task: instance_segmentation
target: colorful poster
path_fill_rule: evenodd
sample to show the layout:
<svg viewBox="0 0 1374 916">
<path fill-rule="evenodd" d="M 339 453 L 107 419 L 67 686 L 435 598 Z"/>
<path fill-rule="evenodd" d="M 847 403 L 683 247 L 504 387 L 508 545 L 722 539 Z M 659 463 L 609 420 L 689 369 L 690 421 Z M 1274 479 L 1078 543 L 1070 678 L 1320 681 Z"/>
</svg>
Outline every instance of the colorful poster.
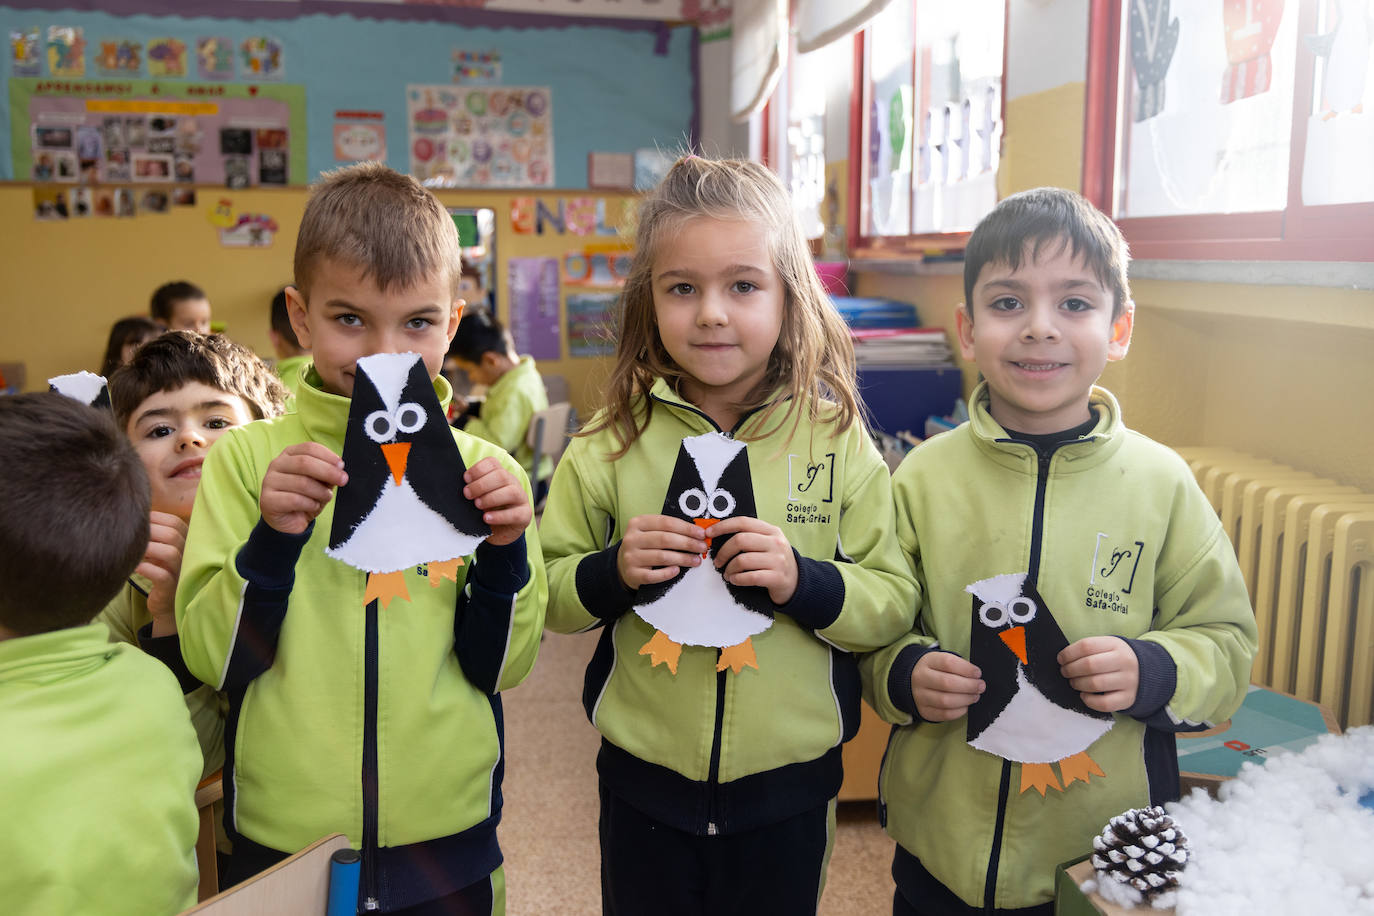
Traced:
<svg viewBox="0 0 1374 916">
<path fill-rule="evenodd" d="M 50 74 L 55 77 L 81 77 L 85 75 L 84 40 L 83 29 L 79 27 L 49 26 L 47 32 L 47 54 Z"/>
<path fill-rule="evenodd" d="M 563 283 L 571 286 L 622 287 L 628 277 L 632 262 L 632 251 L 606 246 L 590 246 L 584 250 L 567 252 L 562 260 L 563 270 Z"/>
<path fill-rule="evenodd" d="M 452 54 L 453 70 L 453 82 L 457 84 L 492 84 L 501 82 L 501 55 L 499 51 L 488 51 L 482 52 L 474 51 L 454 50 Z"/>
<path fill-rule="evenodd" d="M 141 43 L 135 40 L 118 38 L 102 38 L 99 42 L 99 47 L 94 57 L 95 69 L 98 75 L 125 78 L 139 75 L 141 71 L 143 51 Z"/>
<path fill-rule="evenodd" d="M 238 213 L 232 225 L 221 227 L 219 233 L 221 244 L 226 247 L 263 247 L 270 246 L 278 227 L 277 221 L 268 215 L 255 213 Z"/>
<path fill-rule="evenodd" d="M 304 88 L 296 85 L 246 86 L 240 84 L 159 82 L 144 80 L 62 82 L 41 78 L 9 80 L 16 123 L 31 125 L 28 133 L 11 134 L 11 145 L 15 174 L 25 179 L 110 184 L 137 181 L 194 184 L 227 184 L 236 187 L 306 181 Z"/>
<path fill-rule="evenodd" d="M 246 80 L 281 80 L 284 75 L 284 56 L 281 42 L 273 38 L 261 36 L 246 39 L 240 46 L 242 78 Z"/>
<path fill-rule="evenodd" d="M 199 77 L 204 80 L 225 80 L 232 79 L 234 74 L 234 64 L 233 43 L 229 38 L 222 36 L 201 37 L 197 41 L 197 68 Z"/>
<path fill-rule="evenodd" d="M 529 354 L 537 360 L 555 360 L 560 358 L 558 261 L 554 258 L 510 258 L 508 262 L 510 307 L 510 329 L 518 352 Z"/>
<path fill-rule="evenodd" d="M 465 87 L 410 85 L 407 94 L 411 173 L 429 187 L 551 187 L 554 181 L 551 93 L 547 87 Z"/>
<path fill-rule="evenodd" d="M 11 66 L 9 71 L 13 77 L 35 77 L 41 75 L 40 38 L 41 34 L 38 28 L 17 30 L 12 28 L 9 33 Z"/>
<path fill-rule="evenodd" d="M 335 121 L 333 129 L 334 149 L 334 159 L 339 162 L 386 161 L 386 147 L 384 113 L 377 111 L 352 111 L 340 110 L 335 112 Z"/>
<path fill-rule="evenodd" d="M 614 317 L 619 297 L 619 293 L 599 293 L 580 292 L 568 294 L 566 301 L 569 357 L 599 357 L 613 354 L 615 347 Z"/>
<path fill-rule="evenodd" d="M 165 78 L 183 78 L 187 75 L 186 44 L 182 40 L 171 37 L 150 39 L 147 48 L 149 76 Z"/>
</svg>

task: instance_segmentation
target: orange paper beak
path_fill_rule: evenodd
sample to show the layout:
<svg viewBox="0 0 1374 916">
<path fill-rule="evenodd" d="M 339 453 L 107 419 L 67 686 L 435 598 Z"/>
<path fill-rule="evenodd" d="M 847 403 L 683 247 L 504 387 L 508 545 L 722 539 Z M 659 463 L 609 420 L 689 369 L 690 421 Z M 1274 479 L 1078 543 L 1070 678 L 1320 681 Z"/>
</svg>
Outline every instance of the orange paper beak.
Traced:
<svg viewBox="0 0 1374 916">
<path fill-rule="evenodd" d="M 1028 664 L 1026 646 L 1025 627 L 1017 626 L 998 634 L 1004 643 L 1013 651 L 1023 665 Z"/>
<path fill-rule="evenodd" d="M 389 443 L 380 446 L 396 484 L 400 485 L 404 476 L 409 451 L 411 447 L 411 443 Z"/>
<path fill-rule="evenodd" d="M 704 530 L 709 530 L 710 527 L 717 523 L 721 519 L 709 518 L 695 518 L 693 522 Z M 708 552 L 711 545 L 711 539 L 708 535 L 706 539 L 706 545 Z M 704 557 L 706 553 L 701 554 Z"/>
</svg>

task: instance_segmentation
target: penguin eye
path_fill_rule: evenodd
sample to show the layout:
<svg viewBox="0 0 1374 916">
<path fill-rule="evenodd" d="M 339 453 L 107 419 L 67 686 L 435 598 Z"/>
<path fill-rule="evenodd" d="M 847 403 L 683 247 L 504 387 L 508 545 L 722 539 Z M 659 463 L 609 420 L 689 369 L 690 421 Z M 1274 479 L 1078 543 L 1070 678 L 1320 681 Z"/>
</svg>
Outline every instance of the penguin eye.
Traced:
<svg viewBox="0 0 1374 916">
<path fill-rule="evenodd" d="M 706 514 L 707 498 L 704 492 L 697 488 L 690 488 L 682 493 L 679 498 L 679 507 L 684 514 L 690 518 L 702 517 Z"/>
<path fill-rule="evenodd" d="M 394 424 L 392 419 L 385 410 L 376 410 L 369 414 L 364 421 L 364 428 L 367 435 L 370 439 L 379 444 L 387 442 L 394 438 L 395 432 Z"/>
<path fill-rule="evenodd" d="M 715 518 L 725 518 L 730 516 L 734 511 L 736 504 L 734 497 L 729 491 L 722 489 L 717 489 L 710 494 L 709 515 Z"/>
<path fill-rule="evenodd" d="M 1009 603 L 1008 611 L 1011 621 L 1017 624 L 1025 624 L 1034 618 L 1037 610 L 1035 603 L 1028 597 L 1022 596 L 1014 599 Z"/>
<path fill-rule="evenodd" d="M 983 604 L 979 611 L 979 619 L 986 626 L 993 628 L 1001 627 L 1007 622 L 1009 614 L 1006 606 L 999 602 L 994 601 Z"/>
<path fill-rule="evenodd" d="M 399 406 L 395 419 L 395 423 L 400 432 L 409 434 L 417 431 L 425 425 L 426 416 L 424 411 L 417 403 L 409 402 Z"/>
</svg>

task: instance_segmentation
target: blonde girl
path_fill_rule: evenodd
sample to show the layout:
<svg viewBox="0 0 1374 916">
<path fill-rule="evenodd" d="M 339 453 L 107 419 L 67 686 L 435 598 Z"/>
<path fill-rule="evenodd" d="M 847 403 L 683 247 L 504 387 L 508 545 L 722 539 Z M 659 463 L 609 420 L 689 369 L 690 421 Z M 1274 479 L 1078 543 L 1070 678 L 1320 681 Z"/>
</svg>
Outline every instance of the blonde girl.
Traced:
<svg viewBox="0 0 1374 916">
<path fill-rule="evenodd" d="M 834 801 L 842 779 L 840 747 L 858 728 L 860 698 L 855 653 L 880 648 L 911 629 L 915 590 L 896 544 L 888 474 L 862 423 L 848 333 L 822 290 L 785 189 L 771 172 L 754 162 L 687 157 L 679 160 L 639 210 L 635 259 L 622 301 L 616 359 L 605 406 L 569 448 L 556 471 L 541 528 L 550 582 L 549 627 L 567 633 L 603 628 L 584 680 L 583 706 L 604 738 L 599 756 L 603 905 L 605 914 L 814 913 L 834 833 Z"/>
</svg>

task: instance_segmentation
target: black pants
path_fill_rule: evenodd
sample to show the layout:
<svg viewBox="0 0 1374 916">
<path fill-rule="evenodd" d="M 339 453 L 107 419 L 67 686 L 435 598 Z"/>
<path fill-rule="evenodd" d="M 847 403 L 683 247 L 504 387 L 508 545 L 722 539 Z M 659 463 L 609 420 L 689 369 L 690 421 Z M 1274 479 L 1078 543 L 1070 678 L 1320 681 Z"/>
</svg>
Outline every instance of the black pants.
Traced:
<svg viewBox="0 0 1374 916">
<path fill-rule="evenodd" d="M 603 784 L 601 791 L 600 835 L 602 859 L 603 916 L 762 916 L 803 916 L 815 913 L 832 834 L 830 804 L 824 804 L 780 823 L 733 835 L 697 836 L 663 825 L 610 794 Z"/>
<path fill-rule="evenodd" d="M 930 874 L 917 858 L 898 845 L 896 849 L 892 870 L 897 887 L 893 899 L 893 916 L 983 916 L 987 910 L 970 906 Z M 1025 908 L 996 909 L 991 912 L 999 916 L 1053 916 L 1054 910 L 1053 902 Z"/>
</svg>

